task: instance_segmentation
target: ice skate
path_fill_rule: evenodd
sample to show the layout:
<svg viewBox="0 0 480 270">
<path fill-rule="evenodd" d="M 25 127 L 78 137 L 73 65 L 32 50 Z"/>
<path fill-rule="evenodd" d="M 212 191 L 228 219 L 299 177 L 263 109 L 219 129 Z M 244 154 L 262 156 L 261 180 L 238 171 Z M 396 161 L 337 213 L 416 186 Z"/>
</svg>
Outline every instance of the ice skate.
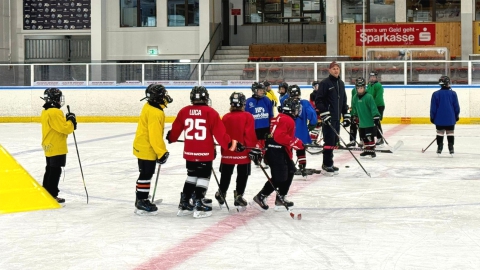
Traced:
<svg viewBox="0 0 480 270">
<path fill-rule="evenodd" d="M 195 202 L 195 206 L 193 216 L 195 218 L 204 218 L 208 217 L 212 215 L 212 207 L 205 204 L 202 199 L 197 199 Z"/>
<path fill-rule="evenodd" d="M 450 155 L 453 157 L 454 152 L 454 148 L 453 144 L 448 144 L 448 147 Z"/>
<path fill-rule="evenodd" d="M 246 206 L 248 205 L 247 201 L 243 198 L 243 194 L 238 194 L 236 190 L 234 190 L 234 205 L 237 209 L 238 212 L 241 212 L 246 210 Z"/>
<path fill-rule="evenodd" d="M 146 215 L 144 216 L 151 215 L 156 215 L 158 209 L 155 204 L 153 204 L 147 199 L 137 199 L 135 205 L 136 208 L 134 212 L 138 215 Z"/>
<path fill-rule="evenodd" d="M 362 151 L 364 152 L 360 153 L 360 156 L 365 158 L 369 157 L 374 158 L 376 157 L 376 153 L 372 151 Z"/>
<path fill-rule="evenodd" d="M 258 193 L 253 199 L 254 203 L 253 206 L 258 209 L 262 211 L 268 210 L 269 208 L 269 207 L 266 202 L 268 196 L 266 196 L 260 193 Z"/>
<path fill-rule="evenodd" d="M 178 207 L 179 211 L 177 212 L 177 216 L 184 216 L 192 214 L 193 210 L 193 205 L 190 204 L 188 199 L 187 199 L 183 193 L 181 193 L 181 197 L 180 202 Z"/>
<path fill-rule="evenodd" d="M 275 205 L 275 211 L 282 211 L 286 210 L 285 205 L 289 208 L 290 210 L 294 205 L 294 203 L 286 199 L 286 195 L 278 195 L 276 196 Z M 285 201 L 285 204 L 284 203 Z"/>
<path fill-rule="evenodd" d="M 56 197 L 54 198 L 57 202 L 57 203 L 61 204 L 65 203 L 65 199 L 63 198 Z"/>
<path fill-rule="evenodd" d="M 222 209 L 225 205 L 225 194 L 221 194 L 221 192 L 219 189 L 215 194 L 215 198 L 217 201 L 219 205 L 220 209 Z"/>
<path fill-rule="evenodd" d="M 339 168 L 335 166 L 332 166 L 332 167 L 334 170 L 334 175 L 338 175 L 339 173 Z"/>
<path fill-rule="evenodd" d="M 322 174 L 323 174 L 327 176 L 333 176 L 335 172 L 334 167 L 333 169 L 333 165 L 332 167 L 328 167 L 323 164 L 322 165 Z"/>
<path fill-rule="evenodd" d="M 208 205 L 208 206 L 212 207 L 212 199 L 207 198 L 203 198 L 202 200 L 204 204 Z M 189 200 L 189 203 L 193 206 L 195 206 L 195 199 L 196 197 L 195 192 L 194 192 Z"/>
<path fill-rule="evenodd" d="M 346 147 L 355 147 L 356 143 L 355 141 L 352 141 L 347 144 L 346 143 Z"/>
<path fill-rule="evenodd" d="M 438 145 L 437 148 L 437 152 L 436 150 L 437 155 L 440 155 L 442 153 L 443 147 L 443 143 L 442 145 Z"/>
</svg>

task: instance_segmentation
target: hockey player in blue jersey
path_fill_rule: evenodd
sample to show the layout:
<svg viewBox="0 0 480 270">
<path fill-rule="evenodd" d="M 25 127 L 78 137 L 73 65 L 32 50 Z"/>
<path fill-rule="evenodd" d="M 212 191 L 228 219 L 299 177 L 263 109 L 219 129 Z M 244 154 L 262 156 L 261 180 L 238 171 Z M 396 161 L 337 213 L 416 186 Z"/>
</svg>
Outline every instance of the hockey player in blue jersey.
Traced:
<svg viewBox="0 0 480 270">
<path fill-rule="evenodd" d="M 279 84 L 278 93 L 280 94 L 280 98 L 279 99 L 280 103 L 278 109 L 279 113 L 281 110 L 281 108 L 284 101 L 289 97 L 288 90 L 289 87 L 287 83 L 285 82 L 283 82 Z"/>
<path fill-rule="evenodd" d="M 311 144 L 312 141 L 309 132 L 309 126 L 313 129 L 316 125 L 318 120 L 315 110 L 309 101 L 305 99 L 301 99 L 301 90 L 298 85 L 294 84 L 294 85 L 289 86 L 289 93 L 290 97 L 300 101 L 301 106 L 298 115 L 295 119 L 295 136 L 303 142 L 303 144 Z M 299 161 L 303 159 L 305 160 L 305 162 L 300 163 L 300 172 L 302 176 L 306 176 L 306 161 L 305 150 L 297 150 L 297 157 Z"/>
<path fill-rule="evenodd" d="M 257 147 L 261 149 L 265 149 L 265 140 L 270 131 L 270 120 L 274 117 L 273 110 L 273 104 L 269 98 L 265 94 L 265 86 L 261 83 L 254 83 L 251 88 L 253 93 L 252 97 L 248 98 L 246 101 L 245 111 L 246 111 L 252 114 L 254 118 L 255 127 L 255 131 L 257 138 Z"/>
</svg>

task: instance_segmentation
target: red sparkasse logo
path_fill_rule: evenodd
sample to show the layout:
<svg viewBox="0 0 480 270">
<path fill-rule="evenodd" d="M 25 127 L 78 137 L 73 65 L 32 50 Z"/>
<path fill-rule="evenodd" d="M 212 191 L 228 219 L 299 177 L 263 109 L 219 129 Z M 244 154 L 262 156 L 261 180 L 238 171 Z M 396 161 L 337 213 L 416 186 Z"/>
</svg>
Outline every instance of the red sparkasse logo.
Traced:
<svg viewBox="0 0 480 270">
<path fill-rule="evenodd" d="M 414 45 L 435 45 L 435 37 L 436 29 L 435 24 L 424 24 L 420 23 L 416 24 L 374 24 L 366 25 L 364 30 L 362 25 L 356 25 L 356 46 L 363 46 L 364 42 L 366 46 L 391 46 Z"/>
</svg>

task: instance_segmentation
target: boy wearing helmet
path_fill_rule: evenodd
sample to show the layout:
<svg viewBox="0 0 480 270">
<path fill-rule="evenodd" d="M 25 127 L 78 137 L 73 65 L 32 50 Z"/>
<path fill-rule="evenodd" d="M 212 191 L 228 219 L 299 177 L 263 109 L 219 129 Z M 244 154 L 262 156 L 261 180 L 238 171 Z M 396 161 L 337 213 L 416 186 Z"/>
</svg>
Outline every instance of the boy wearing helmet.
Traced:
<svg viewBox="0 0 480 270">
<path fill-rule="evenodd" d="M 75 114 L 71 113 L 67 113 L 65 117 L 60 109 L 64 104 L 64 97 L 61 91 L 57 88 L 49 88 L 44 91 L 44 96 L 42 99 L 46 102 L 43 106 L 44 109 L 41 114 L 42 134 L 42 147 L 44 151 L 46 159 L 46 163 L 45 172 L 42 185 L 58 203 L 64 203 L 65 199 L 58 197 L 59 190 L 58 186 L 62 170 L 66 163 L 66 154 L 68 153 L 67 144 L 67 138 L 76 128 L 77 124 Z"/>
<path fill-rule="evenodd" d="M 270 120 L 274 117 L 273 112 L 273 107 L 272 103 L 269 98 L 265 97 L 265 86 L 261 83 L 253 83 L 252 86 L 252 91 L 253 95 L 246 100 L 246 106 L 245 111 L 246 111 L 252 114 L 255 121 L 255 130 L 257 138 L 257 147 L 261 149 L 265 147 L 265 140 L 266 136 L 269 132 L 270 126 Z"/>
<path fill-rule="evenodd" d="M 454 133 L 455 125 L 459 118 L 460 108 L 457 95 L 450 87 L 450 80 L 448 76 L 440 76 L 439 83 L 441 89 L 436 91 L 432 94 L 430 112 L 430 120 L 432 124 L 435 124 L 437 133 L 436 139 L 437 143 L 437 154 L 442 154 L 444 134 L 446 133 L 447 137 L 449 153 L 452 155 L 454 154 Z"/>
<path fill-rule="evenodd" d="M 133 145 L 133 153 L 138 159 L 139 176 L 136 182 L 136 188 L 135 213 L 139 215 L 153 215 L 157 214 L 157 206 L 149 201 L 148 197 L 150 190 L 151 180 L 155 170 L 156 162 L 160 165 L 165 164 L 169 156 L 163 137 L 164 132 L 165 118 L 164 109 L 168 104 L 173 102 L 164 86 L 160 84 L 150 84 L 145 91 L 145 96 L 141 101 L 147 99 L 147 103 L 143 106 L 139 119 Z"/>
<path fill-rule="evenodd" d="M 364 150 L 375 150 L 375 140 L 377 128 L 379 124 L 380 118 L 380 114 L 375 103 L 375 101 L 372 95 L 366 92 L 365 85 L 365 80 L 362 76 L 356 79 L 355 86 L 357 93 L 353 98 L 352 103 L 352 116 L 358 117 L 359 121 L 359 130 L 360 138 L 364 141 Z M 365 151 L 360 154 L 360 156 L 366 156 L 370 155 L 373 159 L 376 155 L 374 151 Z"/>
<path fill-rule="evenodd" d="M 295 119 L 298 115 L 301 108 L 299 100 L 292 98 L 287 98 L 282 105 L 282 110 L 276 118 L 272 119 L 269 138 L 266 143 L 267 150 L 265 156 L 270 166 L 272 185 L 268 180 L 262 189 L 253 199 L 264 211 L 270 207 L 267 204 L 267 198 L 274 190 L 274 188 L 278 190 L 279 196 L 276 197 L 275 205 L 277 210 L 284 208 L 284 202 L 289 208 L 294 206 L 294 203 L 286 199 L 295 171 L 295 166 L 292 159 L 293 155 L 293 150 L 305 150 L 301 140 L 295 137 Z"/>
<path fill-rule="evenodd" d="M 193 213 L 193 218 L 202 218 L 211 216 L 212 207 L 204 202 L 204 198 L 207 191 L 212 170 L 212 163 L 214 159 L 214 152 L 215 148 L 214 139 L 220 144 L 222 148 L 232 151 L 242 152 L 245 148 L 242 144 L 231 138 L 227 133 L 224 125 L 217 111 L 209 106 L 209 94 L 207 90 L 204 86 L 194 86 L 190 93 L 190 98 L 192 105 L 188 105 L 179 111 L 170 131 L 167 134 L 166 140 L 170 143 L 176 142 L 181 134 L 184 133 L 184 152 L 183 156 L 186 161 L 187 175 L 181 196 L 177 216 L 183 216 Z M 190 197 L 194 201 L 194 206 L 189 204 Z"/>
<path fill-rule="evenodd" d="M 383 115 L 385 108 L 384 94 L 384 90 L 382 85 L 378 80 L 378 73 L 374 71 L 369 74 L 369 83 L 366 89 L 366 92 L 370 94 L 374 99 L 375 103 L 380 114 L 380 120 L 377 127 L 380 132 L 377 133 L 377 141 L 376 145 L 381 146 L 385 143 L 383 139 L 381 133 L 383 134 L 383 131 L 381 125 L 381 120 L 383 119 Z"/>
<path fill-rule="evenodd" d="M 272 104 L 272 105 L 275 109 L 278 105 L 279 101 L 277 97 L 273 91 L 271 87 L 271 84 L 266 79 L 263 83 L 265 87 L 266 92 L 266 96 L 271 100 Z"/>
<path fill-rule="evenodd" d="M 251 171 L 251 163 L 248 151 L 240 152 L 233 152 L 221 147 L 221 152 L 222 156 L 221 160 L 220 169 L 221 174 L 219 190 L 216 192 L 215 196 L 221 208 L 224 205 L 227 191 L 229 187 L 231 179 L 235 166 L 237 167 L 236 188 L 233 193 L 234 195 L 234 205 L 238 208 L 243 208 L 247 206 L 247 202 L 243 197 L 249 175 Z M 246 98 L 244 94 L 240 92 L 233 92 L 230 97 L 230 112 L 226 114 L 222 117 L 222 121 L 225 126 L 227 134 L 233 139 L 248 147 L 255 147 L 257 140 L 256 136 L 253 116 L 245 111 Z"/>
<path fill-rule="evenodd" d="M 311 144 L 312 142 L 309 132 L 309 130 L 313 130 L 316 126 L 317 122 L 317 115 L 314 109 L 311 105 L 310 102 L 304 99 L 301 99 L 301 91 L 298 85 L 294 84 L 289 87 L 290 98 L 293 98 L 299 101 L 301 105 L 298 115 L 295 119 L 295 136 L 301 140 L 305 144 Z M 306 174 L 306 156 L 304 148 L 303 150 L 297 150 L 297 155 L 299 166 L 299 171 L 305 178 Z"/>
<path fill-rule="evenodd" d="M 289 96 L 288 92 L 289 86 L 286 82 L 283 82 L 279 84 L 278 92 L 280 95 L 280 103 L 278 107 L 278 110 L 280 114 L 281 108 L 281 107 L 283 103 Z"/>
</svg>

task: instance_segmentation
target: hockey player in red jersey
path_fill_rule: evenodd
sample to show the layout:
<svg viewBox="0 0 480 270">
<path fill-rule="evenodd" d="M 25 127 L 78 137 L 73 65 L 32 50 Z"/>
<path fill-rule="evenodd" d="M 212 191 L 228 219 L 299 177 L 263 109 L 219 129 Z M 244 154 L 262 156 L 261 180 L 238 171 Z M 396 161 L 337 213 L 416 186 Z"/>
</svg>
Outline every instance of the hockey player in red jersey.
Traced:
<svg viewBox="0 0 480 270">
<path fill-rule="evenodd" d="M 266 142 L 266 151 L 265 158 L 270 166 L 271 172 L 271 177 L 273 184 L 278 191 L 280 199 L 278 195 L 275 202 L 276 210 L 284 207 L 283 201 L 290 209 L 295 203 L 288 201 L 285 197 L 289 190 L 295 171 L 295 166 L 293 160 L 293 150 L 305 150 L 302 141 L 295 137 L 295 119 L 298 115 L 301 108 L 300 101 L 293 98 L 287 98 L 282 105 L 282 112 L 276 117 L 271 122 L 270 134 Z M 272 184 L 267 181 L 261 191 L 253 199 L 262 209 L 267 210 L 269 207 L 266 202 L 267 197 L 274 191 Z M 300 163 L 306 161 L 298 159 Z"/>
<path fill-rule="evenodd" d="M 233 152 L 223 148 L 221 150 L 222 157 L 220 167 L 221 176 L 220 183 L 220 189 L 216 192 L 215 197 L 222 208 L 225 202 L 226 194 L 230 184 L 235 165 L 237 166 L 236 190 L 234 190 L 234 205 L 238 208 L 242 208 L 247 206 L 247 202 L 243 197 L 249 175 L 251 171 L 251 162 L 249 158 L 249 153 L 245 152 Z M 257 142 L 253 115 L 245 111 L 246 98 L 244 94 L 239 92 L 233 92 L 230 97 L 230 112 L 223 116 L 222 121 L 226 128 L 227 133 L 232 139 L 236 140 L 246 146 L 254 148 Z"/>
<path fill-rule="evenodd" d="M 172 125 L 172 129 L 167 134 L 166 140 L 170 143 L 176 142 L 183 131 L 184 133 L 184 159 L 186 160 L 187 176 L 181 196 L 179 207 L 178 216 L 186 215 L 194 211 L 193 215 L 196 219 L 211 216 L 212 207 L 202 202 L 208 188 L 212 169 L 212 162 L 214 159 L 214 137 L 221 147 L 233 151 L 241 152 L 245 149 L 243 145 L 232 139 L 227 133 L 225 127 L 220 118 L 218 112 L 208 106 L 209 96 L 207 89 L 202 86 L 194 86 L 190 93 L 190 99 L 192 104 L 181 109 Z M 194 200 L 194 206 L 190 205 L 189 200 L 195 191 Z"/>
</svg>

